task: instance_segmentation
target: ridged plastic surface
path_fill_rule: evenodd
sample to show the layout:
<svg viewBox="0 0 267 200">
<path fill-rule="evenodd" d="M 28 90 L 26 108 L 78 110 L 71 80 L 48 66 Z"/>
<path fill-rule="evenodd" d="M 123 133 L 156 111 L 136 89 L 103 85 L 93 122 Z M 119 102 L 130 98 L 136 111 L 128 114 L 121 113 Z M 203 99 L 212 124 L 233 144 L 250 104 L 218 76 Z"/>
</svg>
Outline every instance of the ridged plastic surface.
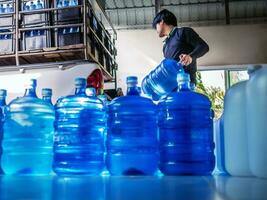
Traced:
<svg viewBox="0 0 267 200">
<path fill-rule="evenodd" d="M 156 107 L 150 99 L 139 96 L 139 89 L 137 87 L 134 89 L 128 89 L 128 95 L 123 97 L 119 97 L 113 100 L 108 106 L 108 119 L 107 123 L 108 127 L 107 138 L 107 158 L 106 160 L 107 168 L 112 175 L 152 175 L 157 171 L 158 159 L 157 123 L 157 118 Z"/>
<path fill-rule="evenodd" d="M 60 175 L 75 174 L 81 174 L 96 175 L 101 173 L 104 167 L 104 134 L 106 122 L 105 117 L 105 108 L 101 100 L 94 96 L 86 96 L 85 91 L 85 86 L 84 84 L 83 92 L 65 97 L 58 100 L 55 107 L 56 111 L 55 136 L 54 151 L 54 162 L 53 167 L 55 172 Z"/>
<path fill-rule="evenodd" d="M 215 163 L 213 133 L 213 116 L 209 99 L 203 95 L 189 90 L 189 81 L 187 90 L 171 93 L 160 101 L 158 105 L 159 109 L 159 130 L 160 152 L 160 169 L 163 174 L 168 175 L 190 174 L 191 175 L 209 175 L 213 171 Z"/>
<path fill-rule="evenodd" d="M 2 163 L 2 168 L 6 174 L 18 174 L 16 175 L 25 174 L 48 174 L 52 172 L 53 144 L 53 137 L 55 113 L 54 112 L 53 106 L 47 103 L 43 100 L 36 97 L 35 88 L 33 88 L 31 92 L 22 97 L 19 97 L 10 102 L 10 103 L 7 107 L 5 115 L 4 136 L 2 144 L 3 148 Z"/>
<path fill-rule="evenodd" d="M 160 64 L 159 66 L 158 66 L 145 77 L 142 82 L 142 89 L 144 93 L 150 96 L 155 100 L 159 100 L 162 96 L 166 95 L 171 92 L 177 87 L 177 83 L 176 78 L 178 73 L 182 71 L 183 71 L 183 67 L 181 64 L 174 60 L 170 59 L 164 59 Z"/>
</svg>

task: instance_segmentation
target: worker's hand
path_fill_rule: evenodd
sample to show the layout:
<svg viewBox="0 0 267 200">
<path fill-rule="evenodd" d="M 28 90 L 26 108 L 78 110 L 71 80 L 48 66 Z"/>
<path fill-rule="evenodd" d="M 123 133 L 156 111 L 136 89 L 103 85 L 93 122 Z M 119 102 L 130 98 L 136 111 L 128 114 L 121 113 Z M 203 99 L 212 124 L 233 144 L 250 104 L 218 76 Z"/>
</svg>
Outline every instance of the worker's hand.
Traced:
<svg viewBox="0 0 267 200">
<path fill-rule="evenodd" d="M 184 65 L 187 66 L 192 63 L 192 57 L 190 55 L 184 54 L 182 54 L 178 57 L 180 58 L 180 62 Z"/>
</svg>

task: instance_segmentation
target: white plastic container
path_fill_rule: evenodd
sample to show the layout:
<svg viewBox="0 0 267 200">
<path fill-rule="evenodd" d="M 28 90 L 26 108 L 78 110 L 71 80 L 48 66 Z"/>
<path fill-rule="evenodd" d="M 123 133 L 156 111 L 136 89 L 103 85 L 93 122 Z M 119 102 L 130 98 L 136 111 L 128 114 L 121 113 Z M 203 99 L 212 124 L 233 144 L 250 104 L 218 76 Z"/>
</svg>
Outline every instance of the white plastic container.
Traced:
<svg viewBox="0 0 267 200">
<path fill-rule="evenodd" d="M 256 66 L 250 70 L 250 79 L 247 84 L 247 103 L 246 105 L 248 114 L 247 117 L 248 143 L 249 151 L 250 168 L 253 175 L 260 177 L 267 178 L 267 67 L 262 67 Z"/>
<path fill-rule="evenodd" d="M 242 81 L 232 86 L 227 92 L 225 96 L 224 105 L 224 132 L 225 154 L 225 166 L 226 170 L 230 175 L 235 176 L 251 176 L 252 174 L 250 170 L 249 163 L 247 135 L 247 130 L 246 125 L 247 125 L 246 102 L 246 85 L 248 81 Z"/>
</svg>

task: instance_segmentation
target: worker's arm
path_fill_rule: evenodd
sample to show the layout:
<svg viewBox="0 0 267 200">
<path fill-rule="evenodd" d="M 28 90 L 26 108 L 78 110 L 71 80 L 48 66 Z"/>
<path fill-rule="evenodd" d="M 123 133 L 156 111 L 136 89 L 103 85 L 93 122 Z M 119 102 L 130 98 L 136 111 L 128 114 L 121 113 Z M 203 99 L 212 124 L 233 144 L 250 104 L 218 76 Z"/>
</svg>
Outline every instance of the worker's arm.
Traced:
<svg viewBox="0 0 267 200">
<path fill-rule="evenodd" d="M 208 52 L 209 51 L 209 47 L 207 43 L 201 38 L 199 36 L 192 28 L 186 27 L 183 31 L 183 36 L 185 37 L 186 43 L 187 43 L 193 47 L 193 51 L 191 53 L 187 54 L 192 57 L 193 60 L 202 56 Z"/>
</svg>

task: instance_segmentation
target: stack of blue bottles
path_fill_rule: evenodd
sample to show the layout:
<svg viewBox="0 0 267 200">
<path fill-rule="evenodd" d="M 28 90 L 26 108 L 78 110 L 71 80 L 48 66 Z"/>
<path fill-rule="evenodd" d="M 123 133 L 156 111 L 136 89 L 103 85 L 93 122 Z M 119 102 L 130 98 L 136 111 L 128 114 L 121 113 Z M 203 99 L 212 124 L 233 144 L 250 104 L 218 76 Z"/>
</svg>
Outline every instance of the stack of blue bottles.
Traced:
<svg viewBox="0 0 267 200">
<path fill-rule="evenodd" d="M 59 34 L 61 34 L 65 35 L 66 34 L 79 33 L 79 27 L 69 27 L 67 28 L 63 28 L 59 29 Z"/>
<path fill-rule="evenodd" d="M 213 113 L 211 109 L 211 103 L 207 97 L 203 95 L 190 90 L 190 79 L 188 74 L 184 73 L 178 73 L 177 77 L 178 85 L 178 92 L 171 93 L 160 101 L 158 106 L 159 108 L 159 118 L 160 156 L 160 169 L 163 174 L 168 175 L 177 175 L 181 174 L 198 175 L 209 175 L 213 171 L 215 164 L 213 133 Z"/>
<path fill-rule="evenodd" d="M 3 133 L 3 132 L 4 116 L 6 104 L 6 99 L 7 91 L 3 89 L 0 89 L 0 144 L 2 143 Z M 2 150 L 2 146 L 0 146 L 0 159 L 1 161 Z M 0 174 L 4 173 L 3 172 L 1 166 L 1 162 L 0 164 Z"/>
<path fill-rule="evenodd" d="M 8 34 L 9 31 L 10 33 L 10 30 L 8 29 L 0 29 L 0 33 L 7 33 L 7 34 L 0 35 L 0 44 L 1 42 L 0 48 L 0 52 L 12 52 L 13 48 L 12 38 L 12 34 Z"/>
<path fill-rule="evenodd" d="M 53 137 L 55 113 L 52 105 L 48 104 L 43 100 L 36 97 L 36 80 L 32 79 L 27 86 L 23 97 L 19 97 L 10 102 L 10 103 L 6 108 L 4 130 L 4 135 L 2 145 L 3 149 L 2 160 L 2 169 L 7 174 L 15 174 L 19 175 L 26 174 L 33 174 L 40 175 L 52 173 L 53 143 Z"/>
<path fill-rule="evenodd" d="M 108 171 L 113 175 L 152 175 L 156 173 L 158 164 L 158 152 L 157 129 L 157 114 L 156 107 L 151 100 L 140 96 L 140 93 L 137 87 L 137 77 L 131 76 L 127 78 L 127 96 L 115 98 L 108 106 L 108 119 L 107 123 L 108 127 L 106 144 L 107 148 L 107 154 L 106 163 Z"/>
<path fill-rule="evenodd" d="M 42 99 L 48 103 L 52 105 L 53 105 L 52 102 L 51 97 L 52 99 L 52 89 L 50 88 L 43 88 L 42 91 Z"/>
<path fill-rule="evenodd" d="M 57 6 L 58 8 L 65 7 L 77 6 L 78 5 L 78 1 L 76 0 L 60 0 L 58 1 L 57 2 Z"/>
<path fill-rule="evenodd" d="M 79 44 L 81 43 L 81 38 L 82 38 L 80 33 L 80 27 L 69 27 L 65 28 L 62 28 L 58 29 L 58 34 L 57 39 L 58 37 L 58 46 L 63 46 Z"/>
<path fill-rule="evenodd" d="M 75 78 L 75 95 L 71 95 L 66 97 L 60 98 L 57 102 L 55 107 L 56 111 L 55 136 L 54 149 L 54 160 L 53 167 L 55 172 L 59 175 L 81 174 L 94 175 L 100 174 L 104 167 L 104 141 L 103 136 L 105 128 L 105 108 L 101 100 L 94 96 L 87 96 L 85 92 L 86 88 L 86 79 L 82 78 Z"/>
<path fill-rule="evenodd" d="M 158 100 L 163 96 L 173 91 L 177 88 L 177 83 L 176 79 L 177 75 L 180 71 L 183 71 L 183 67 L 182 64 L 177 62 L 177 61 L 170 59 L 164 59 L 160 64 L 159 66 L 158 66 L 145 77 L 142 82 L 142 88 L 145 94 L 151 96 L 153 100 Z"/>
<path fill-rule="evenodd" d="M 0 4 L 0 14 L 5 13 L 10 13 L 14 11 L 13 6 L 9 4 Z"/>
</svg>

